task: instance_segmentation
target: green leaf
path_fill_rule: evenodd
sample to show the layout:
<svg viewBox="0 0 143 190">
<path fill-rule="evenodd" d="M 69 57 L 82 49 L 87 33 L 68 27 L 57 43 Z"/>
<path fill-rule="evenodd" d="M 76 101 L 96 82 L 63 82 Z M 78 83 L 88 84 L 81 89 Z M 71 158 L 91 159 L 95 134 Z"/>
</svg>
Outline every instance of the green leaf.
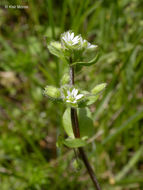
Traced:
<svg viewBox="0 0 143 190">
<path fill-rule="evenodd" d="M 94 135 L 94 127 L 91 113 L 89 109 L 87 108 L 80 108 L 77 110 L 78 114 L 79 123 L 80 133 L 81 137 L 87 136 L 89 137 L 93 135 Z"/>
<path fill-rule="evenodd" d="M 87 106 L 91 105 L 97 101 L 99 97 L 99 94 L 91 94 L 90 92 L 86 91 L 81 91 L 81 93 L 85 95 L 85 98 L 81 101 L 78 103 L 78 107 L 81 108 L 87 107 Z"/>
<path fill-rule="evenodd" d="M 87 62 L 75 62 L 71 64 L 72 66 L 75 65 L 86 66 L 90 66 L 96 63 L 99 57 L 99 54 L 97 54 L 93 59 Z"/>
<path fill-rule="evenodd" d="M 100 92 L 105 88 L 107 84 L 106 83 L 102 83 L 102 84 L 97 85 L 91 90 L 92 94 L 96 94 Z"/>
<path fill-rule="evenodd" d="M 86 105 L 88 106 L 91 105 L 96 102 L 99 97 L 99 93 L 98 95 L 89 96 L 87 99 Z"/>
<path fill-rule="evenodd" d="M 80 132 L 81 138 L 86 136 L 90 137 L 90 136 L 94 135 L 94 127 L 91 113 L 89 109 L 87 108 L 78 108 L 77 111 L 79 123 Z M 67 108 L 63 115 L 63 126 L 65 130 L 65 131 L 69 137 L 74 138 L 74 135 L 71 122 L 70 108 Z"/>
<path fill-rule="evenodd" d="M 63 116 L 62 123 L 63 121 L 63 126 L 65 130 L 65 131 L 69 137 L 74 138 L 74 136 L 71 122 L 71 118 L 70 114 L 71 112 L 70 108 L 67 108 L 64 113 Z"/>
<path fill-rule="evenodd" d="M 85 140 L 78 138 L 73 138 L 75 139 L 71 138 L 67 138 L 67 139 L 63 141 L 63 144 L 70 148 L 76 148 L 85 146 L 87 144 Z"/>
</svg>

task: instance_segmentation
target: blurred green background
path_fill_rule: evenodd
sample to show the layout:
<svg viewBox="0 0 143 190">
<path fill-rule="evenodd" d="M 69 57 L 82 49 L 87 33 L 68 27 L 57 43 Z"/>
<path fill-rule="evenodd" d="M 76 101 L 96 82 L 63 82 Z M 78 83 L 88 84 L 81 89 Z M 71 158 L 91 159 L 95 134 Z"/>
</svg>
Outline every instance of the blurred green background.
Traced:
<svg viewBox="0 0 143 190">
<path fill-rule="evenodd" d="M 86 151 L 95 171 L 103 190 L 143 190 L 143 44 L 143 0 L 46 0 L 38 0 L 18 1 L 14 0 L 11 4 L 29 5 L 29 9 L 6 9 L 2 5 L 0 9 L 0 190 L 73 190 L 77 189 L 81 190 L 94 189 L 91 181 L 84 167 L 79 171 L 75 171 L 72 164 L 74 157 L 74 153 L 66 148 L 60 149 L 56 149 L 56 140 L 62 129 L 61 117 L 66 107 L 50 102 L 47 98 L 43 96 L 43 90 L 46 85 L 55 85 L 59 87 L 61 77 L 65 71 L 65 66 L 55 57 L 48 53 L 46 43 L 46 36 L 50 40 L 58 40 L 62 32 L 69 30 L 73 30 L 76 34 L 80 34 L 90 42 L 99 46 L 101 50 L 101 56 L 97 63 L 89 68 L 83 67 L 82 71 L 76 73 L 76 82 L 81 88 L 89 90 L 97 84 L 104 82 L 108 84 L 106 89 L 98 101 L 90 108 L 93 114 L 95 133 L 91 139 L 92 143 L 86 146 Z"/>
</svg>

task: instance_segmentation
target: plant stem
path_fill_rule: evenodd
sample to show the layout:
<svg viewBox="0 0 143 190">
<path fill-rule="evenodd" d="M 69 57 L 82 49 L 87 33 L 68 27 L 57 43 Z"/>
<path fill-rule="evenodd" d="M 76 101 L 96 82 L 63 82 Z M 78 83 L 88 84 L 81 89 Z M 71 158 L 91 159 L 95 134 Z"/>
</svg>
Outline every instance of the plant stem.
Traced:
<svg viewBox="0 0 143 190">
<path fill-rule="evenodd" d="M 101 189 L 98 182 L 93 170 L 90 164 L 89 163 L 88 159 L 85 153 L 83 148 L 79 147 L 81 148 L 78 148 L 80 155 L 86 167 L 92 181 L 94 185 L 96 190 L 101 190 Z M 77 109 L 73 108 L 71 108 L 71 118 L 72 126 L 75 138 L 80 138 L 79 121 L 78 123 Z M 70 69 L 70 85 L 74 85 L 74 67 L 71 66 Z"/>
</svg>

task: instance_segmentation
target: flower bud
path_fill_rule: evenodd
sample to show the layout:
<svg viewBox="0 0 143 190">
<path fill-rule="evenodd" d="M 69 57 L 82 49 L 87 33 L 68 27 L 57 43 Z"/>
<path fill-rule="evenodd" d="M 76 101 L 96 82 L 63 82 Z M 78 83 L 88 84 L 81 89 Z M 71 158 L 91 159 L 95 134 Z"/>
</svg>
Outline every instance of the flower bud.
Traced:
<svg viewBox="0 0 143 190">
<path fill-rule="evenodd" d="M 61 43 L 60 43 L 56 41 L 53 42 L 52 41 L 50 45 L 54 47 L 55 48 L 60 50 L 61 48 Z"/>
<path fill-rule="evenodd" d="M 48 48 L 50 52 L 51 53 L 56 56 L 59 57 L 63 57 L 62 48 L 60 43 L 58 42 L 51 42 L 48 46 Z"/>
<path fill-rule="evenodd" d="M 59 89 L 53 86 L 46 86 L 45 89 L 44 94 L 51 98 L 57 99 L 61 98 L 61 94 Z"/>
<path fill-rule="evenodd" d="M 103 90 L 106 86 L 108 84 L 105 83 L 101 83 L 103 84 L 100 84 L 96 86 L 91 90 L 92 94 L 96 94 Z"/>
<path fill-rule="evenodd" d="M 78 159 L 79 160 L 75 159 L 72 164 L 73 168 L 77 171 L 79 171 L 82 167 L 82 162 Z"/>
<path fill-rule="evenodd" d="M 70 79 L 70 77 L 68 73 L 65 73 L 62 78 L 61 81 L 61 85 L 64 85 L 69 83 Z"/>
</svg>

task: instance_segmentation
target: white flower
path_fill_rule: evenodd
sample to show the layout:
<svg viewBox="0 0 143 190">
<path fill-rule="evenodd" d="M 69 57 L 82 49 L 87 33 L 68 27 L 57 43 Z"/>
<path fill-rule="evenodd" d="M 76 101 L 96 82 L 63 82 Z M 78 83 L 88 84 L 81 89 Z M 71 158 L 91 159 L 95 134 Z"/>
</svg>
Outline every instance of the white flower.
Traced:
<svg viewBox="0 0 143 190">
<path fill-rule="evenodd" d="M 92 45 L 92 44 L 88 42 L 87 47 L 87 49 L 90 49 L 97 48 L 97 45 Z"/>
<path fill-rule="evenodd" d="M 74 36 L 74 33 L 69 31 L 68 31 L 64 33 L 63 33 L 61 37 L 61 39 L 63 43 L 63 45 L 68 46 L 68 47 L 78 45 L 78 44 L 80 41 L 80 36 L 78 35 L 79 36 Z"/>
<path fill-rule="evenodd" d="M 81 47 L 81 48 L 92 49 L 97 47 L 97 45 L 93 45 L 86 40 L 81 37 L 80 39 Z"/>
<path fill-rule="evenodd" d="M 78 94 L 78 90 L 74 88 L 72 91 L 68 90 L 67 92 L 67 96 L 65 98 L 66 102 L 76 104 L 74 103 L 78 103 L 76 102 L 81 99 L 84 95 L 82 94 Z"/>
<path fill-rule="evenodd" d="M 72 31 L 68 31 L 66 32 L 65 32 L 61 35 L 61 39 L 62 47 L 66 49 L 72 49 L 81 50 L 83 51 L 87 49 L 87 50 L 89 49 L 93 49 L 97 47 L 97 45 L 93 45 L 86 40 L 81 37 L 81 35 L 77 35 L 76 37 Z"/>
</svg>

